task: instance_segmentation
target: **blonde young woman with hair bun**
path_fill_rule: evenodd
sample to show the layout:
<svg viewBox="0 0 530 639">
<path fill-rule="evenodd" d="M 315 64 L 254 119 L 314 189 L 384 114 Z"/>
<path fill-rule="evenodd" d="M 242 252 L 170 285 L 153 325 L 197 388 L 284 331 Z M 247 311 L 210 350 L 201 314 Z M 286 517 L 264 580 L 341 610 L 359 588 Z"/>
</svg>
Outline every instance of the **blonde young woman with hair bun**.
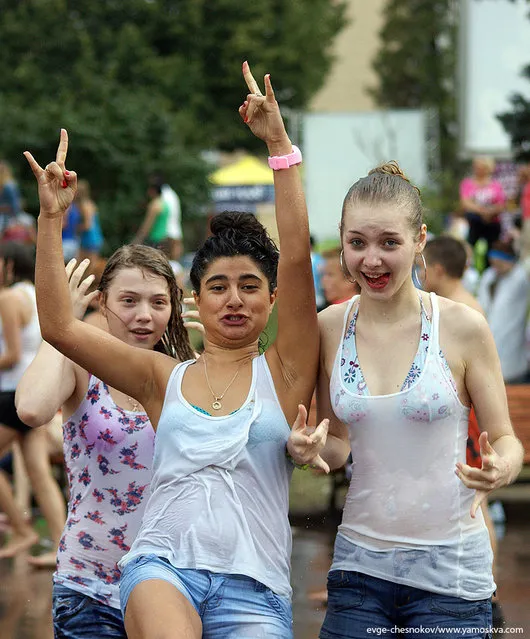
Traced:
<svg viewBox="0 0 530 639">
<path fill-rule="evenodd" d="M 488 324 L 481 314 L 465 305 L 418 290 L 411 279 L 415 262 L 423 267 L 421 254 L 427 239 L 419 191 L 408 181 L 395 161 L 373 170 L 351 187 L 344 201 L 340 228 L 344 267 L 360 287 L 360 295 L 320 312 L 321 362 L 317 393 L 318 415 L 331 418 L 327 442 L 320 454 L 333 470 L 344 464 L 351 451 L 353 460 L 351 481 L 328 580 L 328 608 L 320 639 L 356 639 L 373 636 L 374 628 L 385 629 L 385 633 L 410 632 L 450 633 L 453 627 L 475 638 L 488 635 L 473 630 L 491 626 L 491 596 L 496 588 L 491 573 L 492 552 L 479 505 L 491 491 L 514 481 L 522 464 L 522 448 L 511 427 L 499 360 Z M 474 469 L 465 464 L 469 408 L 473 403 L 480 427 L 481 468 Z"/>
</svg>

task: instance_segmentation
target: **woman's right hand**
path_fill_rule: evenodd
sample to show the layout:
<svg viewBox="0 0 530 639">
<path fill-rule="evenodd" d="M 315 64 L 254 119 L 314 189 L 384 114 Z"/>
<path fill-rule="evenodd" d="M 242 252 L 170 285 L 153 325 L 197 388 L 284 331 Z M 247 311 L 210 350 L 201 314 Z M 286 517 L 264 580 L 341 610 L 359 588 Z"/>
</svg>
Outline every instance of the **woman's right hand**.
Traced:
<svg viewBox="0 0 530 639">
<path fill-rule="evenodd" d="M 74 316 L 79 320 L 83 319 L 90 304 L 99 294 L 99 289 L 87 294 L 87 291 L 94 281 L 95 277 L 92 273 L 82 280 L 84 274 L 90 263 L 88 259 L 83 260 L 76 268 L 77 263 L 76 259 L 71 259 L 65 268 L 68 281 Z"/>
<path fill-rule="evenodd" d="M 62 217 L 74 199 L 77 188 L 77 176 L 75 172 L 70 172 L 65 169 L 65 164 L 68 147 L 68 135 L 65 129 L 61 129 L 60 140 L 58 147 L 55 161 L 47 165 L 44 169 L 39 165 L 30 152 L 25 150 L 24 154 L 37 180 L 40 205 L 40 214 L 50 219 Z"/>
</svg>

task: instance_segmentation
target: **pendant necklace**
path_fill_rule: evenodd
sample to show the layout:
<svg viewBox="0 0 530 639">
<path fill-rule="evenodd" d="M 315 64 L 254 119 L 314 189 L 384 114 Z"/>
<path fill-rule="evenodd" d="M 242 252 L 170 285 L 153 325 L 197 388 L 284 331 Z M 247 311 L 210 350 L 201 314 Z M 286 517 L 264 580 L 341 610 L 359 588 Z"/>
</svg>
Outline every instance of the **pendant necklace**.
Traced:
<svg viewBox="0 0 530 639">
<path fill-rule="evenodd" d="M 127 395 L 127 400 L 128 400 L 132 407 L 130 410 L 132 411 L 130 412 L 137 412 L 140 410 L 140 406 L 139 402 L 128 396 Z"/>
<path fill-rule="evenodd" d="M 234 375 L 222 393 L 218 395 L 214 392 L 211 386 L 208 375 L 206 359 L 207 359 L 205 354 L 203 354 L 204 367 L 206 380 L 210 391 L 214 399 L 211 405 L 212 409 L 216 410 L 216 411 L 221 409 L 222 405 L 221 401 L 237 377 L 241 367 L 241 362 L 239 365 Z"/>
</svg>

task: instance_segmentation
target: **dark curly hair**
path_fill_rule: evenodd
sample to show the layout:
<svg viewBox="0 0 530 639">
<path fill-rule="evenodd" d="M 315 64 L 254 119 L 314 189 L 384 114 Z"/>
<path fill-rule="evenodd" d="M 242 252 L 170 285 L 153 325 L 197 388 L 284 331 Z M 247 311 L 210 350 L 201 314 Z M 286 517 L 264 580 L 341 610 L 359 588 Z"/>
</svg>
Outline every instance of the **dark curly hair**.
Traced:
<svg viewBox="0 0 530 639">
<path fill-rule="evenodd" d="M 194 257 L 190 273 L 190 279 L 195 292 L 199 294 L 201 280 L 211 263 L 222 257 L 248 256 L 252 259 L 267 279 L 271 293 L 275 290 L 277 283 L 277 272 L 279 257 L 278 248 L 263 226 L 253 214 L 244 212 L 232 212 L 227 211 L 219 214 L 212 219 L 210 229 L 212 234 L 197 252 Z"/>
<path fill-rule="evenodd" d="M 105 302 L 110 283 L 118 271 L 128 268 L 136 268 L 164 278 L 168 285 L 171 303 L 171 315 L 166 329 L 161 339 L 155 346 L 156 350 L 184 361 L 195 358 L 190 344 L 188 334 L 183 322 L 181 301 L 183 296 L 182 290 L 177 285 L 173 271 L 165 255 L 157 249 L 142 245 L 125 245 L 118 249 L 109 259 L 102 274 L 98 288 L 102 293 Z"/>
</svg>

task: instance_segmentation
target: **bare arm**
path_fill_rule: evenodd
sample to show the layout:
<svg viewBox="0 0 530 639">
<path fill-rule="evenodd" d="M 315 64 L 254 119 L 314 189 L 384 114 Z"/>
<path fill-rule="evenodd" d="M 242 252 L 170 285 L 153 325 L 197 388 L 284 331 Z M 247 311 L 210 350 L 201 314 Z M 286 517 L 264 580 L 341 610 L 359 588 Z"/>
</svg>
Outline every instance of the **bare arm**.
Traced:
<svg viewBox="0 0 530 639">
<path fill-rule="evenodd" d="M 318 364 L 318 325 L 310 256 L 309 227 L 305 198 L 298 168 L 294 166 L 290 168 L 274 171 L 276 221 L 280 240 L 280 257 L 278 269 L 278 330 L 275 343 L 267 354 L 275 379 L 279 381 L 280 400 L 286 408 L 287 419 L 292 422 L 297 416 L 299 403 L 309 406 L 315 383 Z M 240 108 L 240 113 L 254 134 L 265 141 L 270 155 L 285 155 L 293 152 L 292 145 L 285 129 L 278 105 L 275 99 L 269 75 L 265 76 L 265 96 L 262 96 L 246 62 L 243 71 L 250 93 L 245 104 Z M 300 332 L 303 326 L 303 345 L 300 349 Z"/>
<path fill-rule="evenodd" d="M 5 370 L 11 368 L 20 360 L 21 354 L 21 326 L 22 320 L 19 300 L 14 291 L 7 289 L 0 293 L 0 318 L 2 327 L 4 346 L 2 354 L 0 356 L 0 370 Z"/>
<path fill-rule="evenodd" d="M 86 388 L 78 388 L 82 370 L 46 342 L 43 342 L 35 357 L 24 373 L 17 387 L 15 398 L 17 412 L 21 420 L 31 427 L 38 427 L 51 421 L 58 410 L 74 397 L 76 391 L 85 394 Z M 86 293 L 94 281 L 94 274 L 82 279 L 89 265 L 89 260 L 84 260 L 76 267 L 77 263 L 75 259 L 69 262 L 65 269 L 69 284 L 70 296 L 75 317 L 79 319 L 84 318 L 87 307 L 99 292 Z M 86 381 L 88 381 L 88 374 L 83 370 Z M 73 402 L 72 411 L 78 406 Z"/>
<path fill-rule="evenodd" d="M 475 411 L 482 434 L 479 441 L 482 459 L 482 469 L 476 469 L 464 464 L 458 464 L 457 471 L 464 484 L 478 492 L 473 506 L 472 514 L 488 493 L 514 481 L 519 474 L 522 464 L 524 451 L 520 442 L 516 437 L 510 420 L 505 388 L 502 376 L 501 368 L 493 337 L 485 319 L 477 313 L 464 309 L 469 318 L 459 324 L 462 328 L 455 330 L 464 346 L 465 362 L 465 385 Z"/>
<path fill-rule="evenodd" d="M 334 359 L 334 341 L 333 318 L 329 317 L 330 313 L 320 312 L 319 318 L 321 346 L 320 351 L 320 363 L 316 389 L 317 405 L 317 421 L 327 418 L 329 422 L 328 436 L 325 447 L 320 454 L 331 470 L 341 468 L 346 462 L 351 450 L 347 427 L 337 419 L 331 404 L 330 393 L 330 377 L 328 371 L 332 370 Z"/>
<path fill-rule="evenodd" d="M 142 243 L 145 239 L 150 231 L 157 217 L 161 211 L 161 203 L 160 198 L 155 199 L 149 205 L 143 221 L 134 239 L 136 243 Z"/>
<path fill-rule="evenodd" d="M 74 370 L 74 364 L 48 343 L 43 342 L 31 364 L 26 370 L 17 387 L 15 401 L 18 415 L 23 422 L 34 429 L 51 421 L 56 413 L 71 396 L 75 392 L 76 380 Z"/>
<path fill-rule="evenodd" d="M 40 210 L 38 232 L 36 268 L 36 288 L 40 325 L 43 338 L 67 357 L 105 382 L 141 402 L 155 425 L 160 414 L 166 383 L 175 362 L 166 356 L 127 345 L 110 335 L 75 318 L 70 299 L 67 278 L 62 261 L 62 245 L 61 238 L 62 218 L 75 194 L 77 179 L 75 173 L 65 171 L 65 164 L 68 142 L 66 131 L 62 130 L 56 161 L 42 169 L 29 153 L 25 154 L 37 179 L 39 187 Z"/>
</svg>

